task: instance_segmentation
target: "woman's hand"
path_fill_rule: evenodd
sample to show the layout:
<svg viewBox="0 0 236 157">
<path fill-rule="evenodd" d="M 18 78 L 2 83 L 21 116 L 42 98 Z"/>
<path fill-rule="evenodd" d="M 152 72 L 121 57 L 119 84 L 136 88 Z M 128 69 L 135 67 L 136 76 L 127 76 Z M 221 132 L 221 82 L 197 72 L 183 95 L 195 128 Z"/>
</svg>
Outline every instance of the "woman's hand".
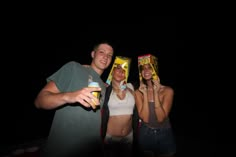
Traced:
<svg viewBox="0 0 236 157">
<path fill-rule="evenodd" d="M 154 92 L 158 93 L 160 91 L 161 87 L 160 80 L 159 79 L 157 80 L 152 80 L 153 84 L 153 86 Z"/>
<path fill-rule="evenodd" d="M 147 93 L 147 86 L 141 82 L 140 84 L 139 91 L 143 93 L 143 94 Z"/>
</svg>

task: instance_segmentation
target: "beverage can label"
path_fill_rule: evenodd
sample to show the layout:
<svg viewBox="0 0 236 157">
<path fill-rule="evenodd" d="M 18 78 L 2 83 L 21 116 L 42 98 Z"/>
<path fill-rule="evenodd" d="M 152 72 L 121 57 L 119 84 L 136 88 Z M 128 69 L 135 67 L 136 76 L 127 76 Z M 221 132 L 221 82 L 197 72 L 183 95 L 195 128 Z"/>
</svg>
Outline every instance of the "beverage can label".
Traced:
<svg viewBox="0 0 236 157">
<path fill-rule="evenodd" d="M 89 82 L 88 87 L 100 87 L 98 82 Z M 100 91 L 93 91 L 92 94 L 99 99 L 100 97 Z"/>
</svg>

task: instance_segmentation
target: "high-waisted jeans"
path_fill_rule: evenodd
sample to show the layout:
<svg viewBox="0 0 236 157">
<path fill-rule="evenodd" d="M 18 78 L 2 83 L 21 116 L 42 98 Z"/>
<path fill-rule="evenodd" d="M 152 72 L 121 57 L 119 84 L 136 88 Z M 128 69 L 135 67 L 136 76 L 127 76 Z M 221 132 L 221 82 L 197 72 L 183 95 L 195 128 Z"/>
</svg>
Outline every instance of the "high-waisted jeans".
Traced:
<svg viewBox="0 0 236 157">
<path fill-rule="evenodd" d="M 148 126 L 148 125 L 142 122 L 140 127 L 139 130 L 138 140 L 139 142 L 139 146 L 142 152 L 151 152 L 158 155 L 170 155 L 175 153 L 176 151 L 176 144 L 172 128 L 152 128 Z"/>
</svg>

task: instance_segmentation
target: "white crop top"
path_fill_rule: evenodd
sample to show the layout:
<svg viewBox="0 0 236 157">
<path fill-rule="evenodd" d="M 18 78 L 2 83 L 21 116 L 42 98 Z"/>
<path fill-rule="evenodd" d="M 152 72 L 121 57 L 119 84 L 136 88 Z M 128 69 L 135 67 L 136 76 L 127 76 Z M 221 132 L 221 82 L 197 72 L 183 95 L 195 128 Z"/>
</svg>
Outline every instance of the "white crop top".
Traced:
<svg viewBox="0 0 236 157">
<path fill-rule="evenodd" d="M 134 106 L 135 104 L 135 100 L 133 95 L 127 88 L 126 92 L 126 95 L 124 99 L 122 100 L 117 97 L 116 93 L 112 90 L 108 104 L 110 115 L 110 116 L 119 115 L 132 115 L 133 113 Z M 134 90 L 134 89 L 131 83 L 127 83 L 127 87 L 128 87 L 132 90 Z"/>
</svg>

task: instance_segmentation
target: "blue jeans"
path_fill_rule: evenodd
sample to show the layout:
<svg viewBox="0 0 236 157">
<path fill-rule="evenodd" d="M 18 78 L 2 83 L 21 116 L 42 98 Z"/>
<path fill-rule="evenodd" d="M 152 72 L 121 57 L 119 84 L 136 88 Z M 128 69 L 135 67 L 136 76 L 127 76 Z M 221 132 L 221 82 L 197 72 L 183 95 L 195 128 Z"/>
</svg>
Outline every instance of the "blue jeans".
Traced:
<svg viewBox="0 0 236 157">
<path fill-rule="evenodd" d="M 139 133 L 138 137 L 139 141 L 139 145 L 142 152 L 152 152 L 157 155 L 171 155 L 175 153 L 176 151 L 176 144 L 173 132 L 172 133 L 172 128 L 151 128 L 144 123 L 142 121 L 142 123 L 139 129 Z"/>
</svg>

